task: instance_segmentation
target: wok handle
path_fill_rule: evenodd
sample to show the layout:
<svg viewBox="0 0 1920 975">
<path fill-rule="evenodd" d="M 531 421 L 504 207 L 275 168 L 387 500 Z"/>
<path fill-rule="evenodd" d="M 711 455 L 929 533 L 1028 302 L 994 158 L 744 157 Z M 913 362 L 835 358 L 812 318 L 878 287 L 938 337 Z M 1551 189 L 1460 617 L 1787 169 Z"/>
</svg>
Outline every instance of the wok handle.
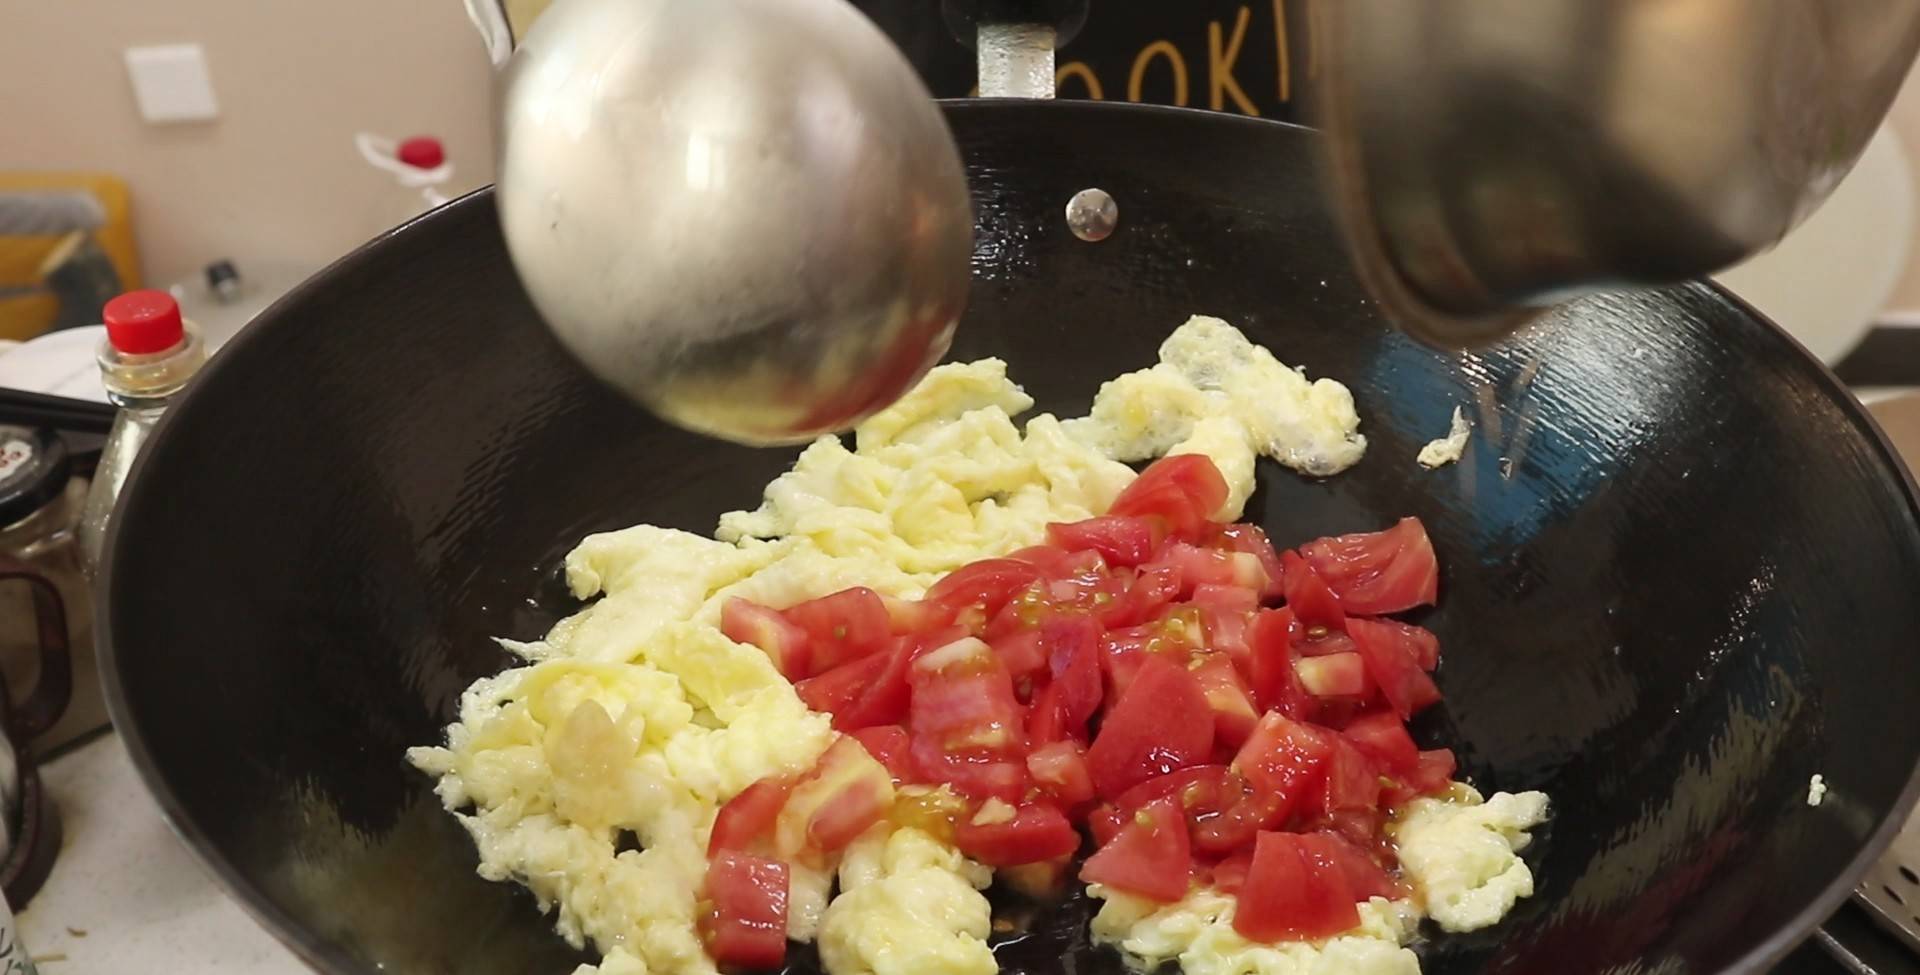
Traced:
<svg viewBox="0 0 1920 975">
<path fill-rule="evenodd" d="M 67 710 L 72 690 L 72 666 L 64 600 L 57 586 L 45 576 L 26 563 L 9 555 L 0 555 L 0 582 L 18 580 L 29 585 L 35 621 L 40 665 L 39 679 L 5 730 L 17 748 L 24 748 L 29 740 L 49 730 Z M 5 704 L 4 688 L 0 686 L 0 707 Z"/>
</svg>

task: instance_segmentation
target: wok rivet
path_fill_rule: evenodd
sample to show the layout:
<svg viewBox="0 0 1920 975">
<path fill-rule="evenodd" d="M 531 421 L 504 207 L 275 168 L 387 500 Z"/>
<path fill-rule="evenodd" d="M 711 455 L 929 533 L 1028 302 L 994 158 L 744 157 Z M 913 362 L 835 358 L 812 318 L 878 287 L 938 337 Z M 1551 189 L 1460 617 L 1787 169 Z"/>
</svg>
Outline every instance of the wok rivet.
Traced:
<svg viewBox="0 0 1920 975">
<path fill-rule="evenodd" d="M 1089 188 L 1078 192 L 1069 201 L 1066 207 L 1066 218 L 1069 228 L 1082 241 L 1097 242 L 1105 239 L 1114 232 L 1118 219 L 1118 205 L 1107 192 L 1098 188 Z"/>
</svg>

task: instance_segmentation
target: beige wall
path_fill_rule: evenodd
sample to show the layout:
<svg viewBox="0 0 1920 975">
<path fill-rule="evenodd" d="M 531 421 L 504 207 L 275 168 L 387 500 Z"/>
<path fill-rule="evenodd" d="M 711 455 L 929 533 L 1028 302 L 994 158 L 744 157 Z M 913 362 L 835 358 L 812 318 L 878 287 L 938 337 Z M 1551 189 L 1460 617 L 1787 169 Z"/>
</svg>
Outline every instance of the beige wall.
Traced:
<svg viewBox="0 0 1920 975">
<path fill-rule="evenodd" d="M 406 203 L 388 178 L 365 164 L 353 146 L 353 133 L 364 130 L 397 137 L 424 132 L 440 136 L 456 166 L 456 191 L 491 182 L 489 67 L 477 34 L 468 24 L 460 0 L 0 0 L 0 169 L 99 169 L 118 173 L 130 183 L 143 266 L 149 283 L 164 283 L 189 275 L 214 258 L 319 266 L 397 220 Z M 139 118 L 120 52 L 127 46 L 197 42 L 204 47 L 221 114 L 214 122 L 152 126 Z"/>
</svg>

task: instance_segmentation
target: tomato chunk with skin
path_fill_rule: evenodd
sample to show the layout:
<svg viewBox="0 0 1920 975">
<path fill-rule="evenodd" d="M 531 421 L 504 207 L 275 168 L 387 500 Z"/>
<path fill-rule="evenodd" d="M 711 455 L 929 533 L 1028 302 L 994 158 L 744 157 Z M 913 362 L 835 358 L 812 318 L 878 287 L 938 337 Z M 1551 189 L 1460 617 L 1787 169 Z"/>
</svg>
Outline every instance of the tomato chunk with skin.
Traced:
<svg viewBox="0 0 1920 975">
<path fill-rule="evenodd" d="M 776 611 L 739 597 L 730 597 L 722 606 L 721 631 L 729 640 L 754 646 L 766 653 L 779 672 L 790 680 L 798 680 L 811 674 L 811 659 L 807 632 Z"/>
<path fill-rule="evenodd" d="M 1041 578 L 1040 569 L 1031 562 L 1002 558 L 979 561 L 962 567 L 939 580 L 925 594 L 922 601 L 939 607 L 949 620 L 968 608 L 979 607 L 990 618 L 1017 594 Z"/>
<path fill-rule="evenodd" d="M 1125 627 L 1137 625 L 1153 618 L 1176 597 L 1179 589 L 1178 573 L 1169 566 L 1150 566 L 1139 571 L 1132 579 L 1127 581 L 1124 591 L 1097 611 L 1100 624 L 1110 627 Z"/>
<path fill-rule="evenodd" d="M 1251 695 L 1229 657 L 1225 653 L 1207 652 L 1195 655 L 1189 669 L 1202 688 L 1209 707 L 1213 714 L 1215 743 L 1235 749 L 1249 737 L 1259 717 Z"/>
<path fill-rule="evenodd" d="M 1260 596 L 1265 600 L 1281 598 L 1282 569 L 1278 553 L 1263 529 L 1256 525 L 1239 523 L 1218 526 L 1208 542 L 1212 547 L 1228 549 L 1253 555 L 1260 563 L 1268 580 L 1261 588 Z"/>
<path fill-rule="evenodd" d="M 1398 628 L 1376 621 L 1356 618 L 1348 621 L 1347 629 L 1354 642 L 1356 651 L 1365 662 L 1367 671 L 1388 702 L 1402 718 L 1407 718 L 1440 700 L 1440 692 L 1430 676 L 1421 668 L 1414 651 Z"/>
<path fill-rule="evenodd" d="M 1249 629 L 1250 652 L 1248 670 L 1249 681 L 1257 706 L 1264 710 L 1276 710 L 1300 721 L 1310 717 L 1315 709 L 1313 700 L 1302 687 L 1293 664 L 1293 635 L 1298 626 L 1290 610 L 1284 608 L 1257 612 Z"/>
<path fill-rule="evenodd" d="M 1301 835 L 1300 844 L 1319 862 L 1332 864 L 1343 874 L 1356 902 L 1364 902 L 1374 897 L 1398 899 L 1408 896 L 1408 889 L 1396 880 L 1358 846 L 1339 835 L 1321 832 Z"/>
<path fill-rule="evenodd" d="M 1349 740 L 1337 733 L 1326 736 L 1331 749 L 1325 767 L 1325 782 L 1321 810 L 1327 814 L 1356 811 L 1370 811 L 1378 807 L 1382 787 L 1380 769 L 1377 764 Z"/>
<path fill-rule="evenodd" d="M 1151 653 L 1141 665 L 1129 685 L 1106 715 L 1087 755 L 1097 791 L 1109 799 L 1153 776 L 1206 761 L 1214 738 L 1214 723 L 1205 693 L 1196 679 L 1183 667 Z"/>
<path fill-rule="evenodd" d="M 1285 812 L 1318 791 L 1324 779 L 1325 765 L 1332 752 L 1330 737 L 1334 734 L 1291 719 L 1278 712 L 1267 712 L 1256 726 L 1252 735 L 1234 758 L 1233 767 L 1258 790 L 1281 797 Z"/>
<path fill-rule="evenodd" d="M 706 881 L 707 898 L 712 906 L 706 921 L 710 952 L 718 964 L 760 969 L 775 969 L 784 964 L 790 879 L 789 865 L 780 861 L 723 849 L 709 863 Z"/>
<path fill-rule="evenodd" d="M 1348 612 L 1364 615 L 1381 615 L 1433 604 L 1437 597 L 1439 570 L 1431 541 L 1419 519 L 1408 517 L 1385 531 L 1343 535 L 1316 540 L 1300 547 L 1300 553 L 1335 592 Z"/>
<path fill-rule="evenodd" d="M 1413 658 L 1422 671 L 1430 673 L 1436 669 L 1439 661 L 1439 641 L 1437 636 L 1424 628 L 1389 619 L 1371 620 L 1375 634 L 1383 638 L 1389 638 Z"/>
<path fill-rule="evenodd" d="M 1177 800 L 1166 797 L 1134 812 L 1117 833 L 1082 864 L 1080 876 L 1086 883 L 1096 883 L 1162 903 L 1179 901 L 1188 892 L 1191 867 L 1191 849 L 1186 825 Z"/>
<path fill-rule="evenodd" d="M 1109 565 L 1138 566 L 1152 558 L 1164 537 L 1164 527 L 1150 519 L 1117 515 L 1103 515 L 1077 522 L 1048 524 L 1048 540 L 1060 548 L 1070 551 L 1089 550 L 1098 552 Z"/>
<path fill-rule="evenodd" d="M 1162 518 L 1173 536 L 1194 540 L 1227 499 L 1229 486 L 1211 460 L 1201 455 L 1175 455 L 1155 461 L 1121 492 L 1109 508 L 1108 515 Z"/>
<path fill-rule="evenodd" d="M 1083 750 L 1076 741 L 1052 741 L 1038 747 L 1027 755 L 1026 764 L 1034 784 L 1070 807 L 1092 799 L 1095 793 L 1090 771 Z"/>
<path fill-rule="evenodd" d="M 785 859 L 807 854 L 830 853 L 840 849 L 883 817 L 894 800 L 893 776 L 853 737 L 841 737 L 832 744 L 803 779 L 793 789 L 775 821 L 775 852 Z"/>
<path fill-rule="evenodd" d="M 1298 834 L 1262 831 L 1257 838 L 1253 857 L 1239 894 L 1233 926 L 1242 937 L 1262 942 L 1296 939 L 1318 940 L 1340 934 L 1358 925 L 1359 917 L 1353 893 L 1340 866 L 1324 861 L 1312 844 L 1303 845 Z"/>
<path fill-rule="evenodd" d="M 1092 809 L 1087 815 L 1086 820 L 1089 833 L 1097 846 L 1105 846 L 1116 836 L 1125 824 L 1131 821 L 1131 814 L 1112 804 L 1100 804 Z"/>
<path fill-rule="evenodd" d="M 954 839 L 956 847 L 968 856 L 992 867 L 1006 867 L 1054 860 L 1071 855 L 1079 847 L 1079 835 L 1064 814 L 1052 805 L 1037 803 L 1011 808 L 1002 803 L 990 803 L 955 825 Z"/>
<path fill-rule="evenodd" d="M 905 728 L 893 723 L 862 728 L 851 733 L 871 755 L 885 767 L 896 782 L 905 781 L 913 774 L 909 750 L 911 741 Z"/>
<path fill-rule="evenodd" d="M 1062 726 L 1066 735 L 1084 739 L 1088 722 L 1097 710 L 1104 697 L 1100 656 L 1100 626 L 1084 616 L 1064 616 L 1042 623 L 1042 642 L 1047 651 L 1049 672 L 1052 678 L 1052 686 L 1059 688 L 1058 696 Z"/>
<path fill-rule="evenodd" d="M 1396 777 L 1406 776 L 1418 768 L 1419 756 L 1417 746 L 1397 715 L 1385 712 L 1377 712 L 1354 718 L 1340 733 L 1364 753 L 1379 763 L 1386 774 Z"/>
<path fill-rule="evenodd" d="M 781 612 L 784 617 L 807 633 L 811 672 L 818 673 L 882 650 L 889 645 L 892 634 L 892 622 L 885 604 L 877 593 L 867 587 L 855 587 L 797 604 Z"/>
<path fill-rule="evenodd" d="M 1309 633 L 1321 628 L 1328 630 L 1341 630 L 1345 628 L 1346 613 L 1336 595 L 1303 557 L 1290 551 L 1280 554 L 1283 570 L 1283 591 L 1287 606 L 1301 626 Z"/>
<path fill-rule="evenodd" d="M 891 662 L 885 654 L 874 654 L 842 665 L 794 684 L 796 693 L 810 709 L 838 716 L 852 708 L 868 689 L 876 685 L 889 669 Z"/>
<path fill-rule="evenodd" d="M 710 857 L 723 850 L 752 851 L 771 840 L 774 825 L 793 787 L 792 780 L 782 777 L 760 779 L 733 797 L 718 810 L 710 837 L 708 852 Z"/>
</svg>

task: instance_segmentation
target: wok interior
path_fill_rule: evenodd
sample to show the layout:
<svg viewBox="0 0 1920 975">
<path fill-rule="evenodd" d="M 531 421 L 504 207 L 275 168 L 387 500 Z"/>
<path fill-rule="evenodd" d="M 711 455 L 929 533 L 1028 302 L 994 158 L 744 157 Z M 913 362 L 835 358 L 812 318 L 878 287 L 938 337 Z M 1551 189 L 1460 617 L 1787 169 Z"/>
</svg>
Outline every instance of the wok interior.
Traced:
<svg viewBox="0 0 1920 975">
<path fill-rule="evenodd" d="M 1442 637 L 1445 703 L 1415 726 L 1427 743 L 1451 745 L 1481 790 L 1546 789 L 1555 811 L 1528 854 L 1539 888 L 1497 929 L 1420 945 L 1427 972 L 1719 969 L 1840 892 L 1833 883 L 1903 799 L 1920 741 L 1905 730 L 1920 706 L 1920 671 L 1907 663 L 1920 632 L 1920 535 L 1905 478 L 1831 377 L 1773 328 L 1704 286 L 1578 303 L 1556 323 L 1463 359 L 1414 344 L 1376 315 L 1350 274 L 1311 177 L 1311 135 L 1285 126 L 1165 110 L 1062 104 L 949 107 L 979 204 L 974 293 L 951 358 L 1001 355 L 1046 411 L 1081 413 L 1102 380 L 1149 363 L 1164 333 L 1195 311 L 1224 316 L 1288 361 L 1352 387 L 1371 447 L 1356 470 L 1315 483 L 1265 463 L 1250 513 L 1283 545 L 1418 514 L 1429 528 L 1444 568 L 1440 607 L 1418 619 Z M 471 843 L 401 756 L 406 746 L 437 741 L 467 683 L 511 663 L 490 637 L 535 638 L 570 608 L 555 567 L 582 534 L 645 521 L 707 533 L 722 511 L 749 505 L 795 453 L 730 447 L 662 426 L 592 383 L 545 334 L 508 267 L 489 196 L 479 194 L 414 223 L 318 276 L 227 349 L 176 411 L 136 474 L 111 547 L 108 669 L 121 729 L 176 822 L 250 904 L 311 958 L 339 972 L 564 973 L 577 961 L 521 889 L 476 878 Z M 1085 905 L 1043 920 L 1004 960 L 1019 970 L 1119 971 L 1118 958 L 1079 946 Z M 1117 197 L 1122 230 L 1100 245 L 1074 240 L 1060 215 L 1071 193 L 1097 184 Z M 1458 466 L 1426 473 L 1412 459 L 1458 404 L 1476 421 L 1472 444 Z M 1835 790 L 1818 811 L 1803 802 L 1815 771 Z"/>
</svg>

